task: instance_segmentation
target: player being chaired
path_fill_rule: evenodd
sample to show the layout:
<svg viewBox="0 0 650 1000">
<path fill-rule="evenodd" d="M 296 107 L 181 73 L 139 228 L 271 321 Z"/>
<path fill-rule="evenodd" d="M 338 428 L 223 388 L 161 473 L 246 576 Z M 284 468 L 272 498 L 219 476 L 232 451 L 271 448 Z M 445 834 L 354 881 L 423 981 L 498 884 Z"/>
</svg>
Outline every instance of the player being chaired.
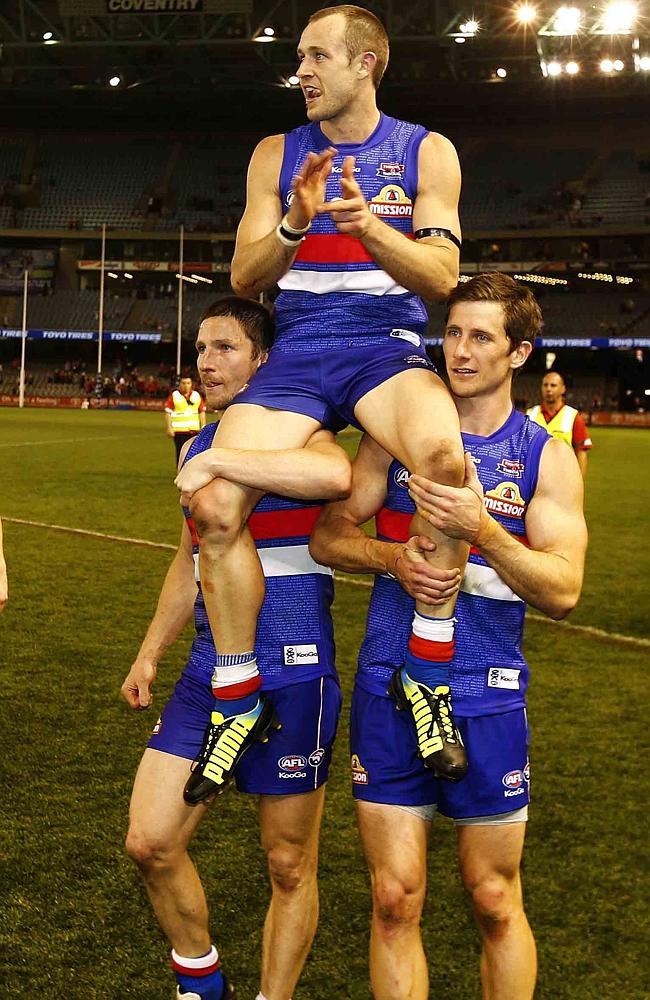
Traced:
<svg viewBox="0 0 650 1000">
<path fill-rule="evenodd" d="M 277 340 L 268 362 L 222 419 L 214 444 L 224 448 L 281 449 L 302 447 L 318 427 L 360 426 L 405 467 L 444 485 L 463 486 L 464 462 L 457 414 L 450 396 L 428 360 L 422 339 L 427 317 L 422 299 L 443 300 L 457 284 L 461 232 L 457 212 L 461 176 L 455 150 L 447 139 L 422 127 L 386 116 L 378 110 L 375 94 L 388 60 L 388 39 L 382 24 L 366 9 L 344 5 L 318 11 L 308 22 L 298 45 L 298 72 L 310 123 L 289 133 L 266 138 L 256 147 L 249 166 L 247 204 L 239 229 L 232 267 L 232 285 L 238 295 L 251 298 L 279 283 L 281 292 L 276 303 Z M 268 723 L 255 655 L 256 624 L 264 593 L 264 577 L 246 522 L 262 493 L 215 477 L 209 451 L 187 463 L 176 479 L 200 536 L 200 568 L 205 603 L 217 650 L 214 683 L 218 712 L 237 735 L 244 715 L 250 730 L 246 740 L 257 740 Z M 453 649 L 455 596 L 439 607 L 418 601 L 405 664 L 390 685 L 400 704 L 412 712 L 420 755 L 436 774 L 456 782 L 467 772 L 467 756 L 451 711 L 448 671 Z M 220 790 L 231 775 L 210 765 L 227 733 L 210 727 L 186 790 L 188 802 Z M 425 558 L 454 578 L 467 562 L 468 544 L 445 536 L 416 514 L 410 530 L 432 540 Z"/>
</svg>

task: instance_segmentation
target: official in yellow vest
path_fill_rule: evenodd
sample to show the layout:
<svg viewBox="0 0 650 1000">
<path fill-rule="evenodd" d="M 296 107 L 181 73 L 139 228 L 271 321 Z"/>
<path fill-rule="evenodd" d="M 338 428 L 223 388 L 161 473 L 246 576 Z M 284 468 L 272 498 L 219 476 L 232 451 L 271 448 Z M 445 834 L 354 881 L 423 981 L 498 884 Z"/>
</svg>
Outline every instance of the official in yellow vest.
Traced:
<svg viewBox="0 0 650 1000">
<path fill-rule="evenodd" d="M 564 400 L 566 389 L 563 377 L 557 371 L 549 371 L 544 377 L 541 388 L 542 403 L 527 410 L 528 417 L 543 427 L 554 437 L 565 441 L 575 452 L 583 477 L 586 475 L 587 453 L 592 447 L 592 441 L 582 416 L 577 409 L 566 404 Z"/>
<path fill-rule="evenodd" d="M 180 378 L 178 388 L 170 393 L 165 405 L 166 434 L 174 440 L 177 464 L 183 444 L 196 435 L 206 422 L 206 405 L 200 393 L 193 389 L 193 381 L 191 377 Z"/>
</svg>

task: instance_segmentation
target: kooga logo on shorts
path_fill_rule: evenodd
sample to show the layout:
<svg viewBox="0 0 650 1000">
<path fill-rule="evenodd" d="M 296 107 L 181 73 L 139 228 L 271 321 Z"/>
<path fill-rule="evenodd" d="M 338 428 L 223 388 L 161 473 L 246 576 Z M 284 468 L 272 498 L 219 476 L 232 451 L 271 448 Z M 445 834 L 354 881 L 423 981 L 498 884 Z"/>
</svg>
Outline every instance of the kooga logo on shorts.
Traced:
<svg viewBox="0 0 650 1000">
<path fill-rule="evenodd" d="M 315 664 L 319 663 L 318 649 L 316 644 L 299 644 L 297 645 L 286 645 L 283 647 L 284 653 L 284 664 L 289 666 L 307 664 Z"/>
</svg>

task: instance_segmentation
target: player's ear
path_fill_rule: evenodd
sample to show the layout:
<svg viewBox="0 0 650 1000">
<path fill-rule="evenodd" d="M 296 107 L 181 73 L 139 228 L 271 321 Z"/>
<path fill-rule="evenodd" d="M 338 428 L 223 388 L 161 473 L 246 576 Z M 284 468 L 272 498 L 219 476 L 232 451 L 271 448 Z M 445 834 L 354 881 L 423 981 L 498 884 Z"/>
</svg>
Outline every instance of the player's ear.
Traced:
<svg viewBox="0 0 650 1000">
<path fill-rule="evenodd" d="M 533 346 L 531 342 L 527 341 L 522 341 L 518 346 L 514 348 L 510 355 L 510 367 L 513 369 L 518 369 L 523 366 L 533 350 Z"/>
<path fill-rule="evenodd" d="M 261 351 L 256 360 L 256 365 L 255 370 L 257 371 L 268 359 L 269 355 L 269 351 Z"/>
<path fill-rule="evenodd" d="M 373 52 L 363 52 L 358 58 L 358 75 L 359 79 L 365 79 L 372 76 L 372 73 L 377 62 L 377 55 Z"/>
</svg>

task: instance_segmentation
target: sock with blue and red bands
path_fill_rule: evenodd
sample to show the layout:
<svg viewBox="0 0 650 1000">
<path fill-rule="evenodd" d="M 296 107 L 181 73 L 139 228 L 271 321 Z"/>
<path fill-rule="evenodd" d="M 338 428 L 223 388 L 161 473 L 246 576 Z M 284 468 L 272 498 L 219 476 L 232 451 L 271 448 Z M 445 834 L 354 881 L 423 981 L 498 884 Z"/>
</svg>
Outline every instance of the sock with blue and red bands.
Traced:
<svg viewBox="0 0 650 1000">
<path fill-rule="evenodd" d="M 415 612 L 407 651 L 405 656 L 404 665 L 408 674 L 414 681 L 423 683 L 432 688 L 449 685 L 449 666 L 454 654 L 454 632 L 455 618 L 435 619 Z"/>
<path fill-rule="evenodd" d="M 220 970 L 220 961 L 216 947 L 212 945 L 211 950 L 204 955 L 197 958 L 187 958 L 180 955 L 172 948 L 171 959 L 181 996 L 185 993 L 198 995 L 203 1000 L 222 1000 L 225 988 L 224 977 Z"/>
<path fill-rule="evenodd" d="M 215 708 L 225 717 L 247 713 L 257 705 L 261 683 L 261 679 L 254 650 L 238 654 L 218 654 L 212 682 L 212 689 L 215 700 Z"/>
</svg>

